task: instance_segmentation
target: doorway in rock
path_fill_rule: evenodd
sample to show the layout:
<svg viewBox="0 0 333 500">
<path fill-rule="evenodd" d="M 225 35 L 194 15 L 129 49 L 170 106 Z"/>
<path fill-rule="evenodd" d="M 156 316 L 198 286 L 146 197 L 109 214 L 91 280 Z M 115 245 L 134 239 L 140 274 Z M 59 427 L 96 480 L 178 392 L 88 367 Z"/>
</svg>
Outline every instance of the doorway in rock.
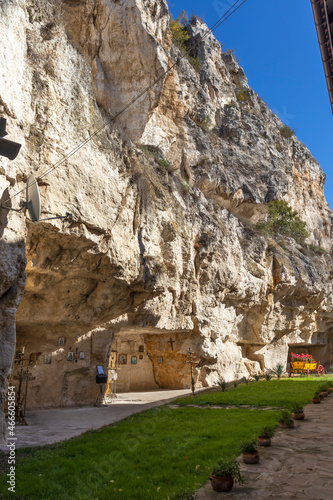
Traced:
<svg viewBox="0 0 333 500">
<path fill-rule="evenodd" d="M 313 356 L 318 365 L 320 364 L 324 366 L 326 371 L 328 370 L 327 364 L 330 364 L 326 361 L 328 350 L 328 344 L 319 344 L 301 343 L 303 344 L 298 343 L 290 344 L 289 343 L 288 360 L 289 364 L 291 360 L 291 353 L 300 354 L 309 354 Z"/>
<path fill-rule="evenodd" d="M 167 333 L 143 332 L 137 333 L 122 331 L 114 335 L 110 354 L 116 358 L 118 367 L 117 392 L 145 391 L 163 389 L 189 389 L 191 382 L 189 365 L 185 363 L 190 346 L 194 352 L 198 349 L 193 332 L 177 332 Z M 195 379 L 197 380 L 199 372 L 196 368 Z"/>
</svg>

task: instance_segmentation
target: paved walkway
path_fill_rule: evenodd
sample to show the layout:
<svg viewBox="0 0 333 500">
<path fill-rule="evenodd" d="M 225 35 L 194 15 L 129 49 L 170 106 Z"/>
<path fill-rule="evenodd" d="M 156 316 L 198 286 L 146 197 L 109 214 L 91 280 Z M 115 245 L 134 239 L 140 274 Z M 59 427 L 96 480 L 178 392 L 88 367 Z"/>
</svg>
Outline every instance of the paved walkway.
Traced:
<svg viewBox="0 0 333 500">
<path fill-rule="evenodd" d="M 260 448 L 260 463 L 256 465 L 248 465 L 242 464 L 241 468 L 246 481 L 242 486 L 236 484 L 230 493 L 218 493 L 213 491 L 209 482 L 200 489 L 196 497 L 197 500 L 219 500 L 223 499 L 234 500 L 248 499 L 265 500 L 274 499 L 317 500 L 331 500 L 333 496 L 333 393 L 319 405 L 310 404 L 305 409 L 305 421 L 295 421 L 295 429 L 278 429 L 272 441 L 272 447 Z"/>
<path fill-rule="evenodd" d="M 31 411 L 27 411 L 26 416 L 28 426 L 17 426 L 15 431 L 16 443 L 16 447 L 37 446 L 54 443 L 72 438 L 81 434 L 91 429 L 97 429 L 123 419 L 131 415 L 153 407 L 161 405 L 173 400 L 178 397 L 190 394 L 190 390 L 159 391 L 136 393 L 119 394 L 117 399 L 112 403 L 106 406 L 94 407 L 57 408 Z"/>
</svg>

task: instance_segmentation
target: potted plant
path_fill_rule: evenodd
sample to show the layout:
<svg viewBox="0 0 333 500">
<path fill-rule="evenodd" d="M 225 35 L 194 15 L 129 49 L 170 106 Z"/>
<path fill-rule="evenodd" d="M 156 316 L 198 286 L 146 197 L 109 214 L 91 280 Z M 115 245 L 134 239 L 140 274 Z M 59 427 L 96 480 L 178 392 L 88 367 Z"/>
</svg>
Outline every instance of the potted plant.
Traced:
<svg viewBox="0 0 333 500">
<path fill-rule="evenodd" d="M 287 428 L 293 428 L 294 426 L 294 421 L 291 417 L 292 415 L 290 414 L 292 413 L 287 410 L 282 410 L 281 412 L 281 416 L 279 421 L 280 427 Z"/>
<path fill-rule="evenodd" d="M 323 397 L 327 397 L 328 395 L 328 387 L 326 383 L 320 386 L 321 393 Z"/>
<path fill-rule="evenodd" d="M 305 416 L 303 407 L 298 403 L 295 403 L 293 407 L 292 408 L 292 418 L 295 420 L 304 420 Z"/>
<path fill-rule="evenodd" d="M 253 441 L 249 441 L 242 444 L 241 449 L 241 457 L 243 462 L 249 464 L 256 464 L 258 463 L 260 458 L 256 443 L 253 439 Z"/>
<path fill-rule="evenodd" d="M 321 387 L 319 395 L 321 399 L 321 400 L 325 399 L 323 398 L 328 396 L 328 393 L 325 388 L 325 391 L 323 387 Z"/>
<path fill-rule="evenodd" d="M 221 459 L 210 475 L 210 479 L 212 487 L 215 491 L 222 492 L 226 492 L 231 490 L 234 484 L 235 479 L 238 483 L 242 483 L 243 481 L 240 470 L 240 465 L 236 459 Z"/>
<path fill-rule="evenodd" d="M 320 390 L 316 391 L 312 399 L 312 403 L 315 404 L 319 404 L 321 403 L 321 399 L 319 395 L 319 391 Z"/>
<path fill-rule="evenodd" d="M 330 389 L 331 383 L 332 382 L 328 381 L 324 384 L 324 391 L 328 393 L 326 394 L 329 395 L 330 393 Z"/>
<path fill-rule="evenodd" d="M 259 436 L 257 438 L 257 442 L 260 446 L 264 446 L 264 447 L 272 445 L 271 444 L 271 438 L 274 436 L 275 432 L 275 427 L 264 426 L 262 429 Z"/>
</svg>

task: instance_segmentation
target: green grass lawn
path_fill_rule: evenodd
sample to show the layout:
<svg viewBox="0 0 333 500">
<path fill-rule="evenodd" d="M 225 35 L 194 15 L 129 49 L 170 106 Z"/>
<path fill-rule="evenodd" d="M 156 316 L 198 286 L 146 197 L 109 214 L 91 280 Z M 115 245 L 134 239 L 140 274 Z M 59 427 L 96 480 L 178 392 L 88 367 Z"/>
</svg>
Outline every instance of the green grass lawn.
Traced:
<svg viewBox="0 0 333 500">
<path fill-rule="evenodd" d="M 256 437 L 264 425 L 277 425 L 278 413 L 269 411 L 252 411 L 240 409 L 223 409 L 187 408 L 171 409 L 167 407 L 160 407 L 133 416 L 113 426 L 89 433 L 61 444 L 39 448 L 17 450 L 16 494 L 7 491 L 6 477 L 0 477 L 0 490 L 4 498 L 35 499 L 97 499 L 101 500 L 120 499 L 148 499 L 187 498 L 180 495 L 179 491 L 196 490 L 208 480 L 210 471 L 221 457 L 235 457 L 239 455 L 241 442 Z"/>
<path fill-rule="evenodd" d="M 128 499 L 159 500 L 189 498 L 184 492 L 196 490 L 208 480 L 211 469 L 223 457 L 235 457 L 239 455 L 242 442 L 256 438 L 263 426 L 278 424 L 279 412 L 263 410 L 212 408 L 208 405 L 231 405 L 275 406 L 290 408 L 294 402 L 308 403 L 316 388 L 323 383 L 323 378 L 297 378 L 256 382 L 241 385 L 224 393 L 220 391 L 199 394 L 196 399 L 184 398 L 176 400 L 184 405 L 177 408 L 163 406 L 137 414 L 109 427 L 87 433 L 79 437 L 57 445 L 17 450 L 16 477 L 16 494 L 8 492 L 7 475 L 0 476 L 0 498 L 18 500 L 26 499 L 79 500 L 107 500 Z M 207 406 L 203 408 L 185 406 L 193 403 Z M 0 457 L 1 461 L 6 465 L 6 457 Z"/>
<path fill-rule="evenodd" d="M 291 409 L 295 401 L 305 405 L 309 403 L 316 389 L 327 380 L 333 380 L 332 375 L 324 377 L 306 377 L 284 378 L 280 380 L 274 379 L 267 381 L 252 382 L 248 384 L 242 384 L 236 388 L 230 388 L 225 392 L 218 390 L 211 392 L 203 393 L 199 393 L 194 400 L 188 397 L 177 399 L 174 403 L 182 405 L 188 405 L 192 404 L 201 405 L 249 405 L 259 407 L 266 406 L 279 407 Z"/>
</svg>

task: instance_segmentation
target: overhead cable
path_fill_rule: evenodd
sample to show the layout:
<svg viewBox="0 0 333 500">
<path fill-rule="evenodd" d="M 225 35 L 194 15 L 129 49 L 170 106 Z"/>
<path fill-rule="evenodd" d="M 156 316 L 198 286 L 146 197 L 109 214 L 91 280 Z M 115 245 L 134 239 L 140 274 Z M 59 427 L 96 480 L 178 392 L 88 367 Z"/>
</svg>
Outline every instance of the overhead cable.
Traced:
<svg viewBox="0 0 333 500">
<path fill-rule="evenodd" d="M 131 106 L 151 89 L 175 67 L 183 59 L 188 55 L 183 53 L 179 58 L 152 83 L 148 86 L 140 93 L 133 98 L 126 104 L 114 115 L 96 130 L 86 139 L 79 144 L 52 166 L 38 177 L 38 180 L 40 180 L 52 172 L 63 164 L 67 160 L 83 147 L 95 137 L 104 129 L 112 123 Z M 203 36 L 195 43 L 191 49 L 192 51 L 196 49 L 210 33 L 212 33 L 219 27 L 244 4 L 248 0 L 237 0 L 211 27 L 207 29 Z M 25 191 L 26 187 L 25 187 L 8 198 L 4 203 L 5 204 L 9 202 L 13 198 Z"/>
</svg>

